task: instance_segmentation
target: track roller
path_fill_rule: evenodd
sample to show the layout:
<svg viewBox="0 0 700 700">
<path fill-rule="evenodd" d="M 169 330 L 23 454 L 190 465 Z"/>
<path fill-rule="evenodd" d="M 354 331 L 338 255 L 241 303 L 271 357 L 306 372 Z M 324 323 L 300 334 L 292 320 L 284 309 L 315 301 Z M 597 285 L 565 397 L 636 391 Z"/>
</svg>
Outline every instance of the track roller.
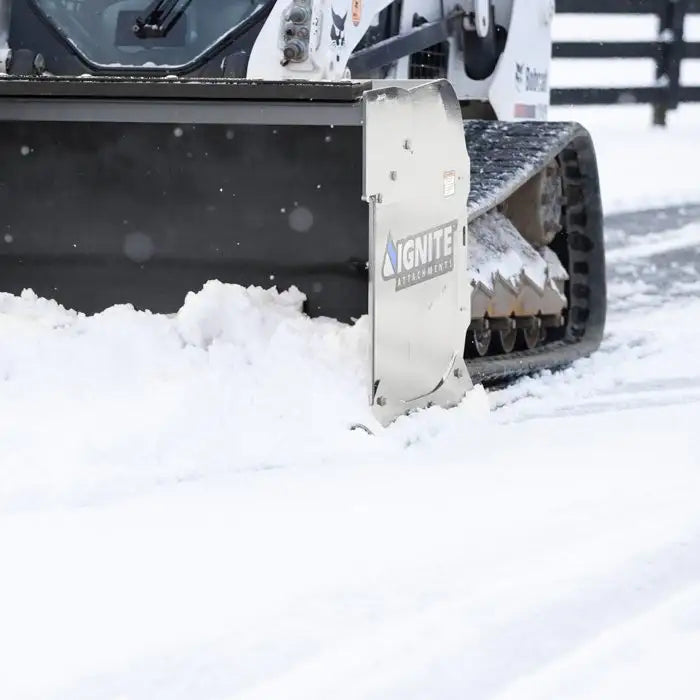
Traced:
<svg viewBox="0 0 700 700">
<path fill-rule="evenodd" d="M 519 350 L 531 350 L 544 340 L 546 333 L 540 317 L 531 317 L 524 319 L 518 319 L 518 337 L 516 345 Z"/>
<path fill-rule="evenodd" d="M 492 342 L 493 335 L 492 331 L 488 326 L 488 320 L 480 324 L 472 324 L 467 333 L 466 348 L 465 357 L 483 357 L 487 355 Z"/>
</svg>

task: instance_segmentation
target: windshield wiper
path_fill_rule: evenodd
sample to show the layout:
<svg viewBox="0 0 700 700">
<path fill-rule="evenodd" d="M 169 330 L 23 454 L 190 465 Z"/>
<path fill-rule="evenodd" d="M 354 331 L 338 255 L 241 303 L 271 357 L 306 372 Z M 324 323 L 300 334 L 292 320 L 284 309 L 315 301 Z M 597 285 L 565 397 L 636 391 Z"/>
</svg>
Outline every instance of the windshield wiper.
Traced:
<svg viewBox="0 0 700 700">
<path fill-rule="evenodd" d="M 145 18 L 139 17 L 135 20 L 133 31 L 136 36 L 143 39 L 165 37 L 173 27 L 180 19 L 193 0 L 157 0 L 147 9 Z"/>
</svg>

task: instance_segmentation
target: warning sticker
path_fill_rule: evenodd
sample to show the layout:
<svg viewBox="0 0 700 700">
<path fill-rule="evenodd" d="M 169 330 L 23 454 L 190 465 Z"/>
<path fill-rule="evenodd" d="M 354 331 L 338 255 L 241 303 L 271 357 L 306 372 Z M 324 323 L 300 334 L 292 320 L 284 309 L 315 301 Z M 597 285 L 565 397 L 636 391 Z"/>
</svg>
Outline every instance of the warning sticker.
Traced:
<svg viewBox="0 0 700 700">
<path fill-rule="evenodd" d="M 546 120 L 547 116 L 547 104 L 542 104 L 532 105 L 530 104 L 516 103 L 514 107 L 514 117 L 517 119 Z"/>
<path fill-rule="evenodd" d="M 351 16 L 353 25 L 357 27 L 360 23 L 362 14 L 362 0 L 352 0 L 352 11 Z"/>
<path fill-rule="evenodd" d="M 449 197 L 455 194 L 456 188 L 456 174 L 454 170 L 449 171 L 445 171 L 443 175 L 443 193 L 444 197 Z"/>
</svg>

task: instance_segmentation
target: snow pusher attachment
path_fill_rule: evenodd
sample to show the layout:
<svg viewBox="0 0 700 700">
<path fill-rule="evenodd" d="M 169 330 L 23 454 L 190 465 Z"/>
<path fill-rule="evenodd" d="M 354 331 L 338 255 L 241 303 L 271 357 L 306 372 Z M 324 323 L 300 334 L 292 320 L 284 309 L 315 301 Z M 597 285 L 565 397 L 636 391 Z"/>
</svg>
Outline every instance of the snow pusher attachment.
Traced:
<svg viewBox="0 0 700 700">
<path fill-rule="evenodd" d="M 459 106 L 449 82 L 439 81 L 406 89 L 394 86 L 373 90 L 368 83 L 256 83 L 244 81 L 194 81 L 46 78 L 0 80 L 0 157 L 0 208 L 4 241 L 0 250 L 0 289 L 19 294 L 24 287 L 76 309 L 95 312 L 120 302 L 156 312 L 177 311 L 189 290 L 198 290 L 209 279 L 283 289 L 296 284 L 307 296 L 305 312 L 347 320 L 371 314 L 371 400 L 382 422 L 429 402 L 455 404 L 470 385 L 463 358 L 464 334 L 469 322 L 466 238 L 469 168 Z"/>
<path fill-rule="evenodd" d="M 264 81 L 147 77 L 0 77 L 0 290 L 18 294 L 25 288 L 87 313 L 121 302 L 160 313 L 178 310 L 187 292 L 211 280 L 284 289 L 294 285 L 306 294 L 305 313 L 348 321 L 369 313 L 371 324 L 370 400 L 377 418 L 385 424 L 410 409 L 431 404 L 455 405 L 474 381 L 497 381 L 565 364 L 598 348 L 605 319 L 605 285 L 601 211 L 595 158 L 589 135 L 577 124 L 462 120 L 461 105 L 448 81 Z"/>
</svg>

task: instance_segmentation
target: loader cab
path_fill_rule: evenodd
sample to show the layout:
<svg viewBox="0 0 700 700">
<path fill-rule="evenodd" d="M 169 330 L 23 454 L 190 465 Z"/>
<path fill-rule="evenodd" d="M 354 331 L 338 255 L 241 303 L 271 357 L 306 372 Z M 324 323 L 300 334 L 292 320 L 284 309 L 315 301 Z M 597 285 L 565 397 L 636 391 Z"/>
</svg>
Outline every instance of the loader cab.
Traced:
<svg viewBox="0 0 700 700">
<path fill-rule="evenodd" d="M 144 0 L 12 0 L 10 16 L 10 45 L 15 50 L 27 49 L 42 55 L 47 72 L 66 75 L 85 73 L 152 72 L 191 73 L 212 62 L 220 72 L 221 59 L 229 54 L 248 51 L 275 0 L 181 0 L 175 3 Z"/>
</svg>

